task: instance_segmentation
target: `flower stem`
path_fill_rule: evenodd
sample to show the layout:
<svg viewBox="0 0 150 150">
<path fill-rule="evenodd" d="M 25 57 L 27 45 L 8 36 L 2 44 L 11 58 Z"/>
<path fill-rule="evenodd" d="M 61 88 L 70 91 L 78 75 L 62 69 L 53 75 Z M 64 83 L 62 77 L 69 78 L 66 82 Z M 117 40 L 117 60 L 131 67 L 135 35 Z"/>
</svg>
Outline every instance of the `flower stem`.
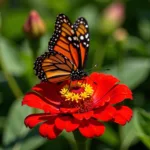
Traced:
<svg viewBox="0 0 150 150">
<path fill-rule="evenodd" d="M 2 52 L 1 46 L 0 49 L 0 63 L 2 71 L 7 81 L 9 86 L 16 98 L 17 99 L 19 99 L 23 94 L 15 79 L 7 70 L 5 66 L 5 65 L 2 60 L 3 60 L 2 57 L 1 50 Z"/>
<path fill-rule="evenodd" d="M 76 130 L 73 132 L 74 136 L 77 146 L 77 150 L 88 150 L 87 139 L 88 138 L 83 137 L 78 130 Z"/>
<path fill-rule="evenodd" d="M 33 58 L 34 62 L 37 57 L 40 46 L 41 42 L 41 38 L 37 38 L 33 39 L 28 39 L 29 41 L 29 45 L 32 51 Z"/>
<path fill-rule="evenodd" d="M 120 74 L 121 75 L 120 73 L 122 72 L 123 64 L 123 60 L 124 50 L 121 42 L 117 42 L 116 45 L 116 46 L 118 53 L 118 60 L 117 58 L 118 64 L 118 73 L 120 77 L 121 78 Z"/>
<path fill-rule="evenodd" d="M 102 44 L 100 44 L 104 46 L 101 47 L 100 56 L 97 52 L 95 55 L 95 59 L 98 60 L 98 68 L 101 69 L 105 58 L 105 55 L 107 51 L 107 47 L 106 47 L 108 44 L 109 37 L 107 35 L 103 36 L 105 35 L 101 35 L 101 39 L 100 40 Z"/>
</svg>

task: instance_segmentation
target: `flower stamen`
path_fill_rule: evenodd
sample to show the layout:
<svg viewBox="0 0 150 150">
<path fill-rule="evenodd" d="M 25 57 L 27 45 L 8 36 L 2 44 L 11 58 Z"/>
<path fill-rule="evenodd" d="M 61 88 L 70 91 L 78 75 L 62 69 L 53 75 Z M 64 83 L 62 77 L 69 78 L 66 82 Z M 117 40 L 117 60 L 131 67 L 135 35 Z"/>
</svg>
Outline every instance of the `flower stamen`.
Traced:
<svg viewBox="0 0 150 150">
<path fill-rule="evenodd" d="M 82 100 L 84 101 L 85 99 L 89 99 L 92 95 L 94 90 L 93 89 L 89 84 L 85 83 L 86 84 L 78 82 L 76 85 L 71 85 L 71 87 L 70 87 L 67 85 L 64 86 L 60 91 L 62 97 L 65 98 L 65 101 L 73 101 L 71 102 L 75 101 L 76 103 L 80 103 L 78 102 Z"/>
</svg>

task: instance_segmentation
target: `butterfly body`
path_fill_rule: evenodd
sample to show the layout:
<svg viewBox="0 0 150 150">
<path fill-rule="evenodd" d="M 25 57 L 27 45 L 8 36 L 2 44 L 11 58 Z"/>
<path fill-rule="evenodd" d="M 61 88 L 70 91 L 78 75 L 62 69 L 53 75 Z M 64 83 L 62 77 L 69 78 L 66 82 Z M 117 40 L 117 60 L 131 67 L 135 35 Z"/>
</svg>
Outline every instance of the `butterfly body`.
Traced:
<svg viewBox="0 0 150 150">
<path fill-rule="evenodd" d="M 71 80 L 73 81 L 77 80 L 81 80 L 82 78 L 87 76 L 87 73 L 82 70 L 75 70 L 77 71 L 72 70 L 71 75 Z"/>
<path fill-rule="evenodd" d="M 63 14 L 59 14 L 56 20 L 55 26 L 55 30 L 53 35 L 49 42 L 48 49 L 49 51 L 44 53 L 44 54 L 37 58 L 34 64 L 34 69 L 38 78 L 42 80 L 42 81 L 55 82 L 55 83 L 64 81 L 65 80 L 71 80 L 73 81 L 82 79 L 82 78 L 87 76 L 87 74 L 84 70 L 85 65 L 87 58 L 88 51 L 89 45 L 89 34 L 87 21 L 82 17 L 78 18 L 76 22 L 72 25 L 68 17 Z"/>
</svg>

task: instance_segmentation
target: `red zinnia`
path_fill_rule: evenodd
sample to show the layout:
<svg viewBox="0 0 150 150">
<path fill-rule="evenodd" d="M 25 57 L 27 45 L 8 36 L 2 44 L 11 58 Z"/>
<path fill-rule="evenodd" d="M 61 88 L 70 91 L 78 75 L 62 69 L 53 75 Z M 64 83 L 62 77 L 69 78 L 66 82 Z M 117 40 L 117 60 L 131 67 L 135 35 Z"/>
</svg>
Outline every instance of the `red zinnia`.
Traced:
<svg viewBox="0 0 150 150">
<path fill-rule="evenodd" d="M 57 84 L 45 82 L 43 82 L 33 87 L 31 92 L 27 93 L 24 98 L 22 103 L 32 107 L 40 109 L 44 111 L 43 113 L 35 114 L 28 115 L 25 119 L 25 125 L 32 128 L 41 122 L 39 129 L 40 134 L 44 137 L 46 137 L 49 139 L 53 139 L 57 137 L 64 129 L 68 132 L 72 132 L 78 129 L 83 136 L 90 138 L 102 135 L 105 131 L 105 127 L 102 122 L 111 121 L 115 122 L 122 125 L 126 124 L 131 119 L 132 115 L 132 111 L 129 107 L 115 104 L 122 102 L 125 99 L 132 99 L 132 93 L 128 87 L 123 84 L 119 84 L 119 80 L 111 75 L 107 75 L 102 73 L 93 73 L 88 77 L 86 77 L 84 81 L 77 81 L 69 83 L 70 82 L 65 82 L 61 84 Z"/>
</svg>

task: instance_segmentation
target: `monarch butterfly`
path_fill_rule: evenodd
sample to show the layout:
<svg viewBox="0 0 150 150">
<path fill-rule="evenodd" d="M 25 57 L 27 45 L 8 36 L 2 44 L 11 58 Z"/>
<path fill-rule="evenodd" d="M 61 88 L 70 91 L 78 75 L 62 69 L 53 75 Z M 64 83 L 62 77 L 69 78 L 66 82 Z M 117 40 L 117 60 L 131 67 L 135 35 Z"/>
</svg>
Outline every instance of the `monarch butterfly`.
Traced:
<svg viewBox="0 0 150 150">
<path fill-rule="evenodd" d="M 42 80 L 43 81 L 53 82 L 55 83 L 70 79 L 74 81 L 75 80 L 79 80 L 88 75 L 85 71 L 84 73 L 84 68 L 86 63 L 88 52 L 90 38 L 89 40 L 89 31 L 88 24 L 85 18 L 81 17 L 76 20 L 74 24 L 71 24 L 71 23 L 68 17 L 63 14 L 59 14 L 56 19 L 55 26 L 55 30 L 50 40 L 48 45 L 48 49 L 49 51 L 44 53 L 44 54 L 37 58 L 34 64 L 34 69 L 38 78 Z"/>
</svg>

